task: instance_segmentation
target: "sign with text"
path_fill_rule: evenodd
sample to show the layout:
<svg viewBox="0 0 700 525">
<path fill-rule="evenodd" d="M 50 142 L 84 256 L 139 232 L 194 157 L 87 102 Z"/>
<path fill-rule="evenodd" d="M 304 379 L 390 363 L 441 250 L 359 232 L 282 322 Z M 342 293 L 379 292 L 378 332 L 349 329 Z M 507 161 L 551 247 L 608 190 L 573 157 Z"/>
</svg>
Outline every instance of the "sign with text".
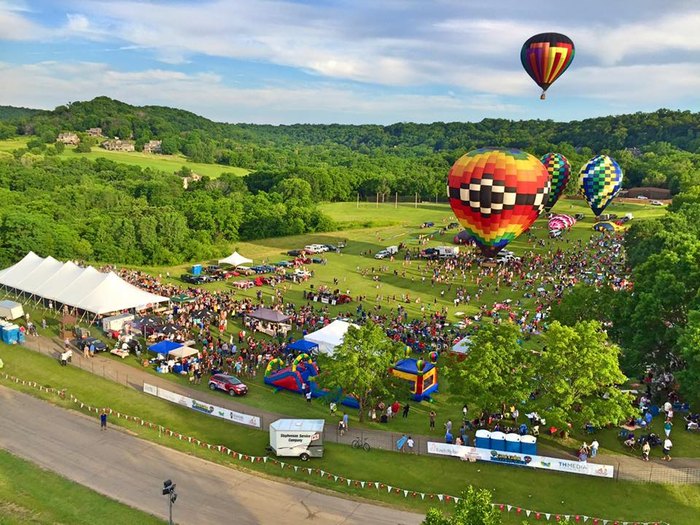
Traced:
<svg viewBox="0 0 700 525">
<path fill-rule="evenodd" d="M 493 463 L 505 464 L 592 476 L 613 478 L 614 467 L 612 466 L 533 455 L 511 452 L 433 442 L 428 442 L 428 453 L 432 454 L 458 457 L 466 461 L 487 461 Z"/>
<path fill-rule="evenodd" d="M 261 422 L 259 417 L 241 413 L 229 409 L 223 408 L 200 401 L 145 383 L 143 387 L 144 392 L 202 413 L 234 422 L 240 424 L 257 428 L 261 428 Z"/>
</svg>

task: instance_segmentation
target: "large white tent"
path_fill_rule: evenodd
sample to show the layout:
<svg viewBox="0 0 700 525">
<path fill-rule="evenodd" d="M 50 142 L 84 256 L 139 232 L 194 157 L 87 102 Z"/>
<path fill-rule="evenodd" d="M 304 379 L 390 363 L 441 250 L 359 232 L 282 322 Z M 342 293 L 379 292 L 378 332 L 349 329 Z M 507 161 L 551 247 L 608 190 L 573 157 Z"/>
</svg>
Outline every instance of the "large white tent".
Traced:
<svg viewBox="0 0 700 525">
<path fill-rule="evenodd" d="M 228 257 L 218 260 L 219 264 L 227 264 L 235 267 L 240 266 L 244 264 L 252 263 L 253 261 L 241 255 L 236 251 Z"/>
<path fill-rule="evenodd" d="M 334 349 L 342 343 L 345 335 L 351 326 L 358 328 L 360 326 L 340 320 L 336 320 L 328 325 L 308 335 L 304 336 L 304 340 L 318 345 L 318 351 L 330 355 L 334 354 Z"/>
<path fill-rule="evenodd" d="M 132 308 L 138 308 L 168 300 L 167 298 L 144 291 L 128 283 L 112 272 L 103 273 L 90 266 L 82 268 L 71 262 L 62 263 L 50 257 L 42 258 L 30 251 L 24 258 L 14 265 L 0 271 L 0 285 L 41 298 L 53 301 L 99 315 Z"/>
</svg>

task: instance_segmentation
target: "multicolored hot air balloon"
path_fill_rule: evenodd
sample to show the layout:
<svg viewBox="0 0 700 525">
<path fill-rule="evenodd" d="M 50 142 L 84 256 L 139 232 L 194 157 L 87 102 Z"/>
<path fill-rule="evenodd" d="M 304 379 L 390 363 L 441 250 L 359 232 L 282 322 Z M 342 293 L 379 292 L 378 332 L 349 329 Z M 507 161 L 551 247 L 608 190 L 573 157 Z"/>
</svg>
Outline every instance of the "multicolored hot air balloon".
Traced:
<svg viewBox="0 0 700 525">
<path fill-rule="evenodd" d="M 561 214 L 557 214 L 549 218 L 548 223 L 548 227 L 550 231 L 564 230 L 568 230 L 576 223 L 576 219 L 568 215 Z"/>
<path fill-rule="evenodd" d="M 558 153 L 548 153 L 541 158 L 542 165 L 544 165 L 551 177 L 551 188 L 548 199 L 545 205 L 545 209 L 548 213 L 556 203 L 563 192 L 569 180 L 571 171 L 569 162 L 564 156 Z"/>
<path fill-rule="evenodd" d="M 620 190 L 622 185 L 623 175 L 622 170 L 616 161 L 606 155 L 599 155 L 589 160 L 581 169 L 579 181 L 582 192 L 596 216 L 600 215 Z"/>
<path fill-rule="evenodd" d="M 529 227 L 537 218 L 544 208 L 550 189 L 550 178 L 544 166 L 536 157 L 516 149 L 483 148 L 467 153 L 456 161 L 448 174 L 448 193 L 451 207 L 456 217 L 485 255 L 492 257 Z"/>
<path fill-rule="evenodd" d="M 575 54 L 575 49 L 572 40 L 563 34 L 555 33 L 542 33 L 533 36 L 524 43 L 521 52 L 521 61 L 524 68 L 529 75 L 543 90 L 540 98 L 544 101 L 546 89 L 570 66 Z"/>
</svg>

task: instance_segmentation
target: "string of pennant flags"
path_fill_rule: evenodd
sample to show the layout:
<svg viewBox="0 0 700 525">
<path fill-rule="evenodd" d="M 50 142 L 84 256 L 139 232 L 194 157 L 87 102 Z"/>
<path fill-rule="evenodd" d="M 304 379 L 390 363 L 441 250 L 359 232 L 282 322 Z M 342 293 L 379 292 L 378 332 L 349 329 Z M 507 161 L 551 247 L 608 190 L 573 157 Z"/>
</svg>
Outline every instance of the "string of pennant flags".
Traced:
<svg viewBox="0 0 700 525">
<path fill-rule="evenodd" d="M 389 485 L 378 481 L 355 480 L 316 468 L 295 465 L 267 456 L 255 456 L 235 451 L 222 445 L 216 445 L 204 442 L 192 436 L 187 436 L 166 427 L 145 420 L 139 417 L 122 413 L 109 408 L 100 409 L 83 402 L 72 395 L 66 395 L 65 390 L 48 387 L 3 373 L 4 379 L 30 387 L 68 399 L 83 410 L 98 413 L 103 409 L 109 414 L 126 421 L 132 421 L 142 426 L 157 430 L 163 435 L 193 444 L 198 447 L 217 452 L 243 462 L 273 464 L 285 469 L 311 476 L 317 476 L 351 487 L 384 491 L 408 498 L 408 497 L 435 500 L 444 503 L 459 503 L 460 497 L 444 494 L 426 493 Z M 492 507 L 507 513 L 513 512 L 520 516 L 533 517 L 538 520 L 561 522 L 588 523 L 592 525 L 671 525 L 666 521 L 627 521 L 606 519 L 580 514 L 549 513 L 503 503 L 492 503 Z"/>
</svg>

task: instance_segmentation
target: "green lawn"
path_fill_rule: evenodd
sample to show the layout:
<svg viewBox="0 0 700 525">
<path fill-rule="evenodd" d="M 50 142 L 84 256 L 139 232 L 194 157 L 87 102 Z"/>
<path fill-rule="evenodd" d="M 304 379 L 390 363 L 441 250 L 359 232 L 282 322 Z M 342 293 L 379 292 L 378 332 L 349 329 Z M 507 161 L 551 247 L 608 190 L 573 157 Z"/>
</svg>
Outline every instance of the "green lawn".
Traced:
<svg viewBox="0 0 700 525">
<path fill-rule="evenodd" d="M 0 524 L 48 524 L 68 523 L 73 524 L 124 523 L 155 524 L 164 522 L 151 515 L 129 507 L 51 472 L 40 468 L 1 449 L 0 450 Z"/>
<path fill-rule="evenodd" d="M 375 481 L 415 492 L 456 494 L 468 484 L 492 489 L 495 501 L 554 513 L 583 514 L 611 519 L 640 520 L 665 520 L 674 524 L 694 523 L 700 503 L 700 487 L 691 485 L 661 485 L 629 483 L 581 476 L 541 472 L 482 463 L 470 464 L 451 459 L 408 455 L 376 450 L 367 453 L 344 446 L 327 444 L 325 457 L 308 465 L 353 480 Z M 98 407 L 107 406 L 127 414 L 138 416 L 167 428 L 212 444 L 220 444 L 244 454 L 262 455 L 268 442 L 266 434 L 202 415 L 105 380 L 73 367 L 61 367 L 52 359 L 16 346 L 0 346 L 0 356 L 5 362 L 4 372 L 35 381 L 47 387 L 67 388 L 69 392 L 85 402 Z M 246 468 L 339 491 L 356 496 L 362 496 L 423 512 L 433 501 L 380 490 L 349 486 L 318 475 L 309 476 L 305 470 L 281 469 L 277 464 L 245 462 Z M 166 437 L 161 433 L 122 419 L 111 418 L 112 423 L 123 426 L 141 437 L 221 463 L 239 464 L 229 457 L 176 439 Z M 2 379 L 2 383 L 73 408 L 73 404 L 28 387 L 11 383 Z"/>
<path fill-rule="evenodd" d="M 129 152 L 109 151 L 94 145 L 90 153 L 76 154 L 73 147 L 67 147 L 59 157 L 66 159 L 83 157 L 91 159 L 106 158 L 116 162 L 173 173 L 185 166 L 197 174 L 209 176 L 211 178 L 217 178 L 223 173 L 233 173 L 237 175 L 244 175 L 248 173 L 246 169 L 221 165 L 190 162 L 183 155 L 170 155 L 150 154 L 139 152 Z M 0 141 L 0 152 L 10 152 L 25 147 L 29 137 L 21 137 Z"/>
</svg>

